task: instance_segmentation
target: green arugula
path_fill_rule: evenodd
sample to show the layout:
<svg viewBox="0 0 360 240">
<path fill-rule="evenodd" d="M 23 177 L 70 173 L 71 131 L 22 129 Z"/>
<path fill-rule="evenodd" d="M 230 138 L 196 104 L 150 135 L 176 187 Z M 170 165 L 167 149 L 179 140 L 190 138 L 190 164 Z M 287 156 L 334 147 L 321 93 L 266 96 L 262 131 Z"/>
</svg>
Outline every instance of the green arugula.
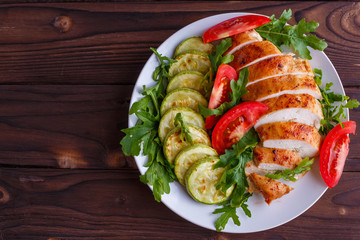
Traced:
<svg viewBox="0 0 360 240">
<path fill-rule="evenodd" d="M 215 210 L 213 214 L 223 213 L 216 221 L 215 224 L 217 231 L 223 230 L 231 217 L 236 225 L 240 225 L 240 222 L 236 213 L 236 208 L 241 207 L 247 216 L 251 218 L 251 213 L 246 203 L 248 199 L 252 194 L 246 192 L 246 188 L 249 186 L 247 180 L 245 172 L 245 164 L 253 159 L 253 148 L 259 143 L 259 138 L 255 130 L 252 128 L 242 137 L 238 143 L 234 144 L 232 149 L 225 150 L 225 154 L 220 156 L 220 161 L 213 168 L 221 167 L 225 167 L 226 169 L 216 186 L 216 187 L 224 192 L 233 185 L 236 184 L 231 196 L 224 204 L 219 204 L 224 207 Z"/>
<path fill-rule="evenodd" d="M 279 19 L 276 19 L 273 14 L 270 18 L 272 21 L 259 27 L 255 29 L 261 36 L 267 40 L 271 41 L 275 45 L 281 50 L 281 46 L 284 45 L 289 48 L 293 47 L 296 53 L 298 53 L 300 57 L 308 59 L 312 59 L 308 46 L 314 49 L 322 51 L 327 47 L 327 43 L 322 39 L 317 38 L 316 36 L 308 33 L 315 32 L 315 30 L 319 25 L 318 23 L 313 21 L 307 22 L 302 18 L 297 25 L 292 26 L 287 24 L 288 20 L 290 20 L 292 16 L 292 12 L 290 8 L 287 12 L 285 9 Z"/>
<path fill-rule="evenodd" d="M 333 83 L 327 83 L 324 88 L 321 87 L 322 83 L 322 70 L 314 68 L 313 73 L 314 71 L 315 80 L 319 88 L 323 98 L 319 101 L 322 105 L 322 110 L 324 118 L 320 122 L 321 126 L 319 130 L 321 134 L 327 135 L 337 124 L 341 124 L 342 120 L 346 118 L 346 108 L 351 109 L 357 108 L 360 104 L 359 100 L 353 99 L 349 99 L 349 97 L 341 94 L 335 94 L 331 89 Z"/>
<path fill-rule="evenodd" d="M 191 145 L 195 144 L 193 143 L 193 139 L 189 129 L 188 125 L 184 119 L 183 113 L 182 112 L 178 112 L 180 113 L 177 113 L 174 119 L 174 125 L 176 126 L 180 125 L 181 132 L 180 137 L 181 141 L 183 142 L 185 141 L 191 144 Z"/>
<path fill-rule="evenodd" d="M 223 63 L 225 63 L 226 64 L 232 62 L 234 57 L 233 55 L 229 55 L 223 56 L 223 55 L 232 45 L 232 40 L 231 38 L 227 38 L 222 40 L 221 40 L 220 44 L 216 45 L 215 50 L 216 51 L 210 54 L 209 53 L 209 58 L 212 64 L 212 70 L 216 73 L 219 66 Z"/>
<path fill-rule="evenodd" d="M 237 81 L 233 80 L 233 78 L 230 82 L 231 92 L 229 92 L 229 96 L 230 102 L 225 102 L 215 109 L 210 109 L 199 105 L 199 111 L 202 116 L 206 118 L 207 117 L 213 115 L 220 116 L 224 114 L 225 112 L 239 104 L 241 101 L 241 97 L 247 93 L 249 91 L 245 88 L 248 82 L 249 71 L 248 68 L 244 68 L 239 72 L 239 76 Z"/>
<path fill-rule="evenodd" d="M 309 159 L 309 157 L 305 157 L 301 162 L 295 169 L 287 169 L 282 171 L 280 170 L 277 171 L 273 174 L 266 174 L 266 178 L 267 177 L 274 179 L 279 179 L 281 178 L 285 180 L 293 181 L 294 182 L 298 180 L 295 177 L 296 175 L 304 173 L 310 170 L 311 170 L 311 165 L 313 164 L 314 160 L 315 159 Z"/>
<path fill-rule="evenodd" d="M 139 177 L 143 183 L 150 184 L 153 188 L 153 194 L 156 201 L 161 201 L 161 195 L 170 192 L 170 188 L 169 183 L 174 181 L 176 178 L 168 161 L 166 160 L 162 150 L 162 144 L 158 136 L 158 129 L 160 118 L 160 114 L 159 107 L 166 93 L 165 82 L 167 81 L 169 64 L 174 60 L 161 56 L 155 49 L 151 48 L 158 58 L 161 64 L 154 70 L 153 79 L 156 83 L 154 86 L 147 88 L 144 85 L 142 94 L 144 97 L 132 105 L 128 114 L 135 114 L 139 120 L 134 127 L 128 128 L 122 130 L 126 135 L 121 139 L 122 151 L 127 156 L 139 156 L 142 147 L 143 154 L 149 158 L 145 166 L 148 168 L 145 174 Z"/>
</svg>

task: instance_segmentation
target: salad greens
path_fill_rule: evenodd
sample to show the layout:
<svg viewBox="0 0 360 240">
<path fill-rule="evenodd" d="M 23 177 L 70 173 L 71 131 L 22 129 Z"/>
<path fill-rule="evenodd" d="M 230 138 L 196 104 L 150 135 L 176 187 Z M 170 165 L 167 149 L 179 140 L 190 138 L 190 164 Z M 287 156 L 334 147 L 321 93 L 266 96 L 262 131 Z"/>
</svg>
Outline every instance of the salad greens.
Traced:
<svg viewBox="0 0 360 240">
<path fill-rule="evenodd" d="M 135 114 L 139 119 L 135 126 L 131 128 L 121 130 L 126 134 L 120 143 L 122 146 L 123 153 L 127 156 L 136 156 L 140 155 L 141 145 L 143 146 L 143 154 L 148 157 L 148 161 L 145 167 L 148 167 L 146 173 L 139 177 L 141 181 L 146 184 L 148 183 L 153 186 L 153 194 L 156 201 L 160 202 L 162 194 L 170 192 L 170 188 L 169 183 L 174 181 L 176 177 L 169 163 L 164 157 L 162 144 L 158 135 L 158 127 L 160 119 L 160 105 L 165 95 L 165 82 L 168 76 L 167 72 L 169 65 L 173 60 L 163 56 L 154 49 L 150 49 L 156 54 L 161 64 L 156 68 L 153 75 L 153 80 L 157 83 L 153 86 L 148 88 L 143 87 L 144 89 L 143 93 L 144 97 L 132 105 L 128 114 Z"/>
<path fill-rule="evenodd" d="M 176 126 L 180 125 L 181 132 L 180 137 L 182 142 L 186 141 L 192 145 L 193 145 L 193 140 L 192 136 L 188 127 L 188 125 L 184 119 L 183 113 L 181 112 L 180 112 L 176 114 L 174 121 L 174 125 Z"/>
<path fill-rule="evenodd" d="M 346 114 L 345 110 L 346 108 L 351 109 L 357 108 L 360 104 L 359 100 L 353 99 L 349 99 L 349 97 L 341 94 L 336 94 L 331 90 L 332 82 L 326 84 L 324 88 L 321 87 L 322 83 L 322 70 L 315 68 L 313 71 L 315 76 L 315 80 L 319 88 L 323 98 L 319 101 L 322 105 L 322 109 L 324 117 L 321 121 L 320 134 L 327 135 L 337 124 L 341 124 L 342 120 L 346 118 Z"/>
<path fill-rule="evenodd" d="M 310 34 L 306 35 L 306 33 L 315 32 L 315 30 L 319 25 L 319 23 L 313 21 L 307 22 L 303 19 L 300 20 L 297 25 L 287 25 L 287 22 L 291 19 L 292 15 L 292 11 L 290 8 L 287 12 L 285 9 L 279 19 L 276 19 L 274 14 L 269 18 L 273 21 L 258 27 L 255 30 L 265 39 L 272 42 L 275 45 L 281 50 L 281 46 L 284 45 L 288 47 L 288 48 L 293 47 L 294 51 L 299 54 L 300 57 L 308 59 L 312 59 L 308 47 L 318 50 L 323 51 L 327 47 L 327 43 L 322 39 L 317 38 L 315 35 Z"/>
<path fill-rule="evenodd" d="M 267 177 L 274 179 L 279 179 L 281 178 L 285 180 L 293 181 L 294 182 L 298 180 L 295 177 L 296 175 L 304 173 L 310 170 L 311 170 L 311 165 L 313 164 L 314 160 L 315 159 L 309 159 L 309 157 L 305 157 L 301 162 L 295 169 L 287 169 L 282 171 L 280 170 L 277 171 L 273 174 L 266 174 L 266 178 Z"/>
</svg>

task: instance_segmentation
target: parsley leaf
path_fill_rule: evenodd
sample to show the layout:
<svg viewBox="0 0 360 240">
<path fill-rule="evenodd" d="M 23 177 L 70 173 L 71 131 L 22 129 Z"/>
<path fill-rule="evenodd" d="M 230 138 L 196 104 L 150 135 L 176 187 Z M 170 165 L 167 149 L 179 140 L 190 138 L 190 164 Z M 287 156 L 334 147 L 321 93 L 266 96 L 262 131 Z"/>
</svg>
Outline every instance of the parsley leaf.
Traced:
<svg viewBox="0 0 360 240">
<path fill-rule="evenodd" d="M 291 19 L 292 13 L 290 8 L 287 12 L 285 9 L 279 19 L 276 19 L 273 14 L 270 18 L 272 21 L 259 27 L 255 29 L 263 38 L 270 41 L 280 49 L 281 45 L 286 45 L 289 49 L 291 46 L 300 57 L 308 59 L 312 59 L 309 49 L 307 47 L 322 51 L 327 47 L 327 43 L 322 39 L 317 38 L 316 36 L 308 33 L 315 32 L 315 30 L 319 25 L 318 23 L 313 21 L 307 22 L 303 19 L 300 20 L 298 24 L 293 26 L 287 25 L 287 21 Z"/>
<path fill-rule="evenodd" d="M 161 142 L 158 136 L 158 130 L 160 118 L 160 105 L 166 93 L 165 85 L 168 75 L 167 71 L 172 60 L 159 54 L 155 49 L 151 48 L 158 58 L 161 64 L 154 70 L 153 79 L 157 82 L 154 86 L 147 88 L 144 85 L 142 95 L 145 96 L 132 105 L 128 114 L 135 114 L 139 120 L 134 127 L 128 128 L 122 130 L 126 135 L 121 139 L 122 151 L 127 156 L 139 156 L 142 147 L 143 154 L 149 158 L 145 166 L 148 168 L 145 174 L 139 177 L 143 183 L 148 183 L 153 186 L 153 194 L 156 201 L 161 201 L 161 195 L 170 192 L 170 188 L 169 183 L 174 181 L 176 178 L 169 163 L 164 156 Z"/>
<path fill-rule="evenodd" d="M 237 81 L 233 80 L 233 78 L 230 82 L 231 92 L 229 92 L 229 96 L 230 102 L 225 102 L 215 109 L 210 109 L 199 105 L 199 111 L 202 116 L 206 118 L 207 117 L 213 115 L 220 116 L 233 107 L 237 106 L 241 101 L 241 97 L 247 93 L 249 91 L 245 88 L 248 82 L 249 71 L 248 68 L 243 68 L 239 73 L 239 77 Z"/>
<path fill-rule="evenodd" d="M 309 157 L 306 157 L 306 158 L 302 160 L 300 164 L 294 169 L 287 169 L 282 171 L 280 170 L 276 171 L 274 174 L 266 174 L 266 178 L 267 177 L 274 179 L 279 179 L 281 178 L 285 180 L 289 180 L 294 182 L 298 180 L 295 177 L 296 175 L 301 174 L 310 170 L 311 170 L 311 165 L 313 164 L 314 160 L 315 159 L 309 159 Z"/>
</svg>

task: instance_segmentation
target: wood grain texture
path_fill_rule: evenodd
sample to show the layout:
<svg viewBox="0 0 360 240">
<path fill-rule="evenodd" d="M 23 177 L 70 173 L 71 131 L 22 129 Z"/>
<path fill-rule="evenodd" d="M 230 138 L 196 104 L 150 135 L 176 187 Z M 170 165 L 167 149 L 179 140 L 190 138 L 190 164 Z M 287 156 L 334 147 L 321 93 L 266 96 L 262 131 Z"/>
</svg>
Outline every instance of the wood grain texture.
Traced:
<svg viewBox="0 0 360 240">
<path fill-rule="evenodd" d="M 233 234 L 219 233 L 199 227 L 179 217 L 162 204 L 155 201 L 149 188 L 139 181 L 139 173 L 133 158 L 124 156 L 119 145 L 122 134 L 120 130 L 127 127 L 128 112 L 131 93 L 140 71 L 151 54 L 149 47 L 157 47 L 172 34 L 192 22 L 216 14 L 231 12 L 251 12 L 279 16 L 284 9 L 293 9 L 294 17 L 291 23 L 297 23 L 302 17 L 320 22 L 316 35 L 327 40 L 329 47 L 324 51 L 333 63 L 345 87 L 346 94 L 352 98 L 360 99 L 360 4 L 356 2 L 264 1 L 125 1 L 101 3 L 94 1 L 4 1 L 0 1 L 0 208 L 0 239 L 12 240 L 27 239 L 92 239 L 220 239 L 358 239 L 360 235 L 360 190 L 358 184 L 360 180 L 360 146 L 359 129 L 356 136 L 351 136 L 350 152 L 345 167 L 345 171 L 337 187 L 326 192 L 315 205 L 299 217 L 281 226 L 268 231 L 250 234 Z M 350 115 L 352 120 L 359 122 L 360 117 L 359 110 L 351 110 Z"/>
<path fill-rule="evenodd" d="M 71 3 L 53 4 L 12 4 L 0 6 L 0 33 L 2 37 L 0 41 L 0 83 L 63 84 L 133 84 L 146 60 L 150 55 L 149 47 L 156 47 L 173 33 L 190 23 L 205 17 L 221 13 L 240 11 L 259 13 L 269 15 L 275 14 L 279 16 L 284 9 L 291 8 L 295 16 L 293 23 L 303 17 L 319 21 L 321 25 L 317 31 L 318 35 L 324 38 L 329 42 L 329 46 L 325 51 L 335 64 L 345 85 L 359 86 L 356 77 L 359 73 L 358 63 L 360 65 L 359 52 L 359 37 L 348 29 L 346 38 L 341 37 L 348 27 L 343 27 L 358 20 L 346 16 L 356 14 L 359 4 L 349 2 L 227 2 L 223 4 L 218 2 L 197 2 L 160 2 L 84 4 Z M 54 26 L 54 20 L 60 16 L 68 16 L 72 24 L 70 30 L 63 32 Z M 338 25 L 329 20 L 340 18 L 344 19 L 342 25 Z"/>
<path fill-rule="evenodd" d="M 63 239 L 167 239 L 220 239 L 348 239 L 356 239 L 360 230 L 360 221 L 358 217 L 360 213 L 360 189 L 357 183 L 360 179 L 359 174 L 351 173 L 345 173 L 337 188 L 327 191 L 323 197 L 312 207 L 301 216 L 287 224 L 270 231 L 248 234 L 228 234 L 207 230 L 192 224 L 181 218 L 160 203 L 155 202 L 151 192 L 147 186 L 139 182 L 137 171 L 116 170 L 108 171 L 98 170 L 94 171 L 66 170 L 8 169 L 4 168 L 0 170 L 1 177 L 0 220 L 1 235 L 3 239 L 48 239 L 52 238 Z M 344 237 L 344 226 L 348 226 Z"/>
</svg>

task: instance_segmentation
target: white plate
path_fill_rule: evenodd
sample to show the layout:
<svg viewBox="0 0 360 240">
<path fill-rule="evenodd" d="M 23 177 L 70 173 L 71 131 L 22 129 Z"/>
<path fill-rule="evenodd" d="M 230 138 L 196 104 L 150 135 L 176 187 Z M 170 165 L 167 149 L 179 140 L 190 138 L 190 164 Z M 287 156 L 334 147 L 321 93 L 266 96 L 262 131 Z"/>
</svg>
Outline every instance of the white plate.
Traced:
<svg viewBox="0 0 360 240">
<path fill-rule="evenodd" d="M 246 217 L 240 208 L 238 214 L 242 226 L 236 226 L 230 219 L 223 232 L 241 233 L 245 233 L 261 231 L 273 228 L 283 224 L 295 218 L 301 214 L 314 204 L 323 194 L 327 188 L 320 175 L 317 162 L 315 162 L 312 170 L 296 183 L 289 183 L 295 189 L 289 194 L 284 196 L 280 199 L 273 201 L 269 207 L 260 195 L 255 194 L 249 199 L 248 204 L 252 214 L 251 218 Z M 169 208 L 177 214 L 189 221 L 202 227 L 215 230 L 215 222 L 218 216 L 212 213 L 217 206 L 205 205 L 194 201 L 187 193 L 185 188 L 176 181 L 171 184 L 171 192 L 162 196 L 162 202 Z M 177 45 L 186 38 L 194 36 L 202 36 L 203 32 L 213 25 L 230 18 L 237 16 L 249 14 L 250 13 L 226 13 L 205 18 L 188 25 L 175 33 L 170 37 L 157 49 L 162 55 L 172 57 L 174 51 Z M 333 82 L 333 92 L 345 94 L 341 82 L 337 73 L 331 62 L 323 52 L 310 50 L 313 58 L 310 63 L 313 68 L 320 68 L 323 72 L 323 85 L 327 82 Z M 152 78 L 152 74 L 158 63 L 154 53 L 149 59 L 142 70 L 135 85 L 131 100 L 131 105 L 142 97 L 141 93 L 143 85 L 150 86 L 155 84 Z M 145 173 L 147 169 L 144 165 L 147 159 L 143 156 L 137 156 L 135 159 L 141 174 Z M 134 126 L 137 120 L 136 116 L 132 115 L 129 118 L 129 127 Z"/>
</svg>

